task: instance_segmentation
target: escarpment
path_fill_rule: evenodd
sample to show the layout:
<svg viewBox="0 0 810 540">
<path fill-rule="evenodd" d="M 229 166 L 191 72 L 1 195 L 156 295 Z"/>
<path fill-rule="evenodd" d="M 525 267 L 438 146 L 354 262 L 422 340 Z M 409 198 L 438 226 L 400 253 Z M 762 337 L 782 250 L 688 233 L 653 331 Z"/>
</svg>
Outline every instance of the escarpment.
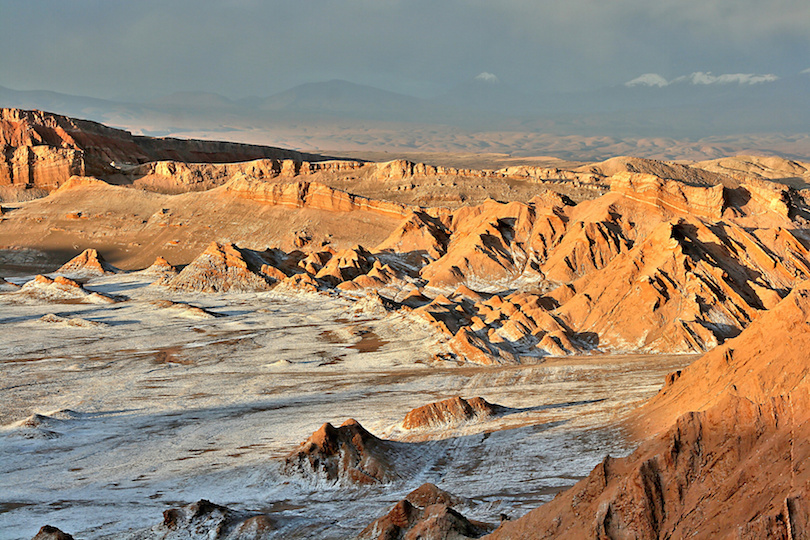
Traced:
<svg viewBox="0 0 810 540">
<path fill-rule="evenodd" d="M 0 164 L 0 186 L 38 187 L 51 191 L 74 175 L 109 176 L 121 175 L 142 163 L 170 160 L 189 162 L 233 162 L 264 158 L 300 161 L 318 159 L 318 156 L 275 148 L 212 141 L 164 139 L 136 136 L 127 131 L 111 128 L 98 123 L 45 112 L 3 108 L 0 112 L 0 145 L 2 160 Z"/>
</svg>

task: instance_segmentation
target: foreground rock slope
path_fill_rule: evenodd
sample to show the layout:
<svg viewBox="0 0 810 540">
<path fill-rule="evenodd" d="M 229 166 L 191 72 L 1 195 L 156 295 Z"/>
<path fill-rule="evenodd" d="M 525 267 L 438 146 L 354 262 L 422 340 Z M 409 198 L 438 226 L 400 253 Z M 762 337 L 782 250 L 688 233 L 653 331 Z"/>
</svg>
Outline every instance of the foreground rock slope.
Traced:
<svg viewBox="0 0 810 540">
<path fill-rule="evenodd" d="M 807 357 L 810 335 L 805 329 L 810 322 L 810 284 L 803 282 L 772 310 L 764 314 L 737 337 L 709 353 L 683 371 L 670 376 L 663 390 L 640 410 L 634 429 L 652 436 L 627 458 L 606 458 L 588 477 L 553 501 L 515 521 L 503 524 L 490 538 L 741 538 L 806 538 L 810 533 L 810 471 L 807 466 L 810 461 Z"/>
<path fill-rule="evenodd" d="M 357 540 L 390 540 L 443 539 L 464 540 L 472 538 L 479 538 L 492 529 L 492 525 L 470 521 L 454 508 L 461 500 L 429 483 L 421 486 L 407 495 L 404 499 L 396 503 L 388 513 L 374 521 L 357 536 Z"/>
</svg>

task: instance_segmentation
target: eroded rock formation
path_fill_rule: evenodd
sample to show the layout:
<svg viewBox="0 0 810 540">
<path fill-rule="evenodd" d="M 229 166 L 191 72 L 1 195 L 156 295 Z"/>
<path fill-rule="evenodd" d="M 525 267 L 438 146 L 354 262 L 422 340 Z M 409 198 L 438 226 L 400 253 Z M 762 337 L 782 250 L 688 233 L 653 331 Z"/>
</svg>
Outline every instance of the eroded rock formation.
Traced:
<svg viewBox="0 0 810 540">
<path fill-rule="evenodd" d="M 82 278 L 95 277 L 118 272 L 117 268 L 110 264 L 100 255 L 96 249 L 89 248 L 84 251 L 60 267 L 55 273 L 74 278 Z"/>
<path fill-rule="evenodd" d="M 401 540 L 431 539 L 462 540 L 473 538 L 479 538 L 493 528 L 488 524 L 470 521 L 452 507 L 459 503 L 460 499 L 440 489 L 433 484 L 428 483 L 421 486 L 409 494 L 395 505 L 386 515 L 374 521 L 357 536 L 357 540 Z"/>
<path fill-rule="evenodd" d="M 397 443 L 381 440 L 370 433 L 351 418 L 336 428 L 329 423 L 325 423 L 295 451 L 285 458 L 284 473 L 306 479 L 330 483 L 367 484 L 386 483 L 399 478 L 396 461 L 392 458 Z"/>
<path fill-rule="evenodd" d="M 458 396 L 429 404 L 414 409 L 408 412 L 403 421 L 403 429 L 418 429 L 442 427 L 449 427 L 467 422 L 486 419 L 495 415 L 503 408 L 492 404 L 480 397 L 465 399 Z"/>
<path fill-rule="evenodd" d="M 53 190 L 74 175 L 92 175 L 99 176 L 120 175 L 136 164 L 164 160 L 175 160 L 189 162 L 234 162 L 263 158 L 301 160 L 319 157 L 282 149 L 222 142 L 167 139 L 134 136 L 127 131 L 111 128 L 94 122 L 70 118 L 45 112 L 3 108 L 0 112 L 0 147 L 2 159 L 0 163 L 0 185 L 33 186 Z"/>
<path fill-rule="evenodd" d="M 24 284 L 15 294 L 20 296 L 41 299 L 56 302 L 60 302 L 105 303 L 114 303 L 119 299 L 97 292 L 89 291 L 79 283 L 63 276 L 58 276 L 53 279 L 38 274 L 34 279 Z"/>
<path fill-rule="evenodd" d="M 204 538 L 214 540 L 256 540 L 269 537 L 276 528 L 274 520 L 267 515 L 233 510 L 206 500 L 201 500 L 188 505 L 163 511 L 163 522 L 147 530 L 125 536 L 130 540 L 176 540 L 194 538 Z"/>
<path fill-rule="evenodd" d="M 810 286 L 805 281 L 769 312 L 764 313 L 736 338 L 710 352 L 686 369 L 669 377 L 662 391 L 640 410 L 640 417 L 633 425 L 640 434 L 654 434 L 631 455 L 620 459 L 606 458 L 587 478 L 551 502 L 517 520 L 503 524 L 490 538 L 709 538 L 805 538 L 809 533 L 810 469 L 806 466 L 810 457 L 810 425 L 806 351 L 810 343 L 810 334 L 804 329 L 810 320 Z"/>
<path fill-rule="evenodd" d="M 272 278 L 262 271 L 262 266 L 268 264 L 258 253 L 248 250 L 239 248 L 233 244 L 222 244 L 214 242 L 198 257 L 178 274 L 165 281 L 166 286 L 176 289 L 209 292 L 243 292 L 268 290 Z"/>
<path fill-rule="evenodd" d="M 49 525 L 44 525 L 39 531 L 31 540 L 73 540 L 73 536 L 69 534 L 64 532 L 57 528 Z"/>
</svg>

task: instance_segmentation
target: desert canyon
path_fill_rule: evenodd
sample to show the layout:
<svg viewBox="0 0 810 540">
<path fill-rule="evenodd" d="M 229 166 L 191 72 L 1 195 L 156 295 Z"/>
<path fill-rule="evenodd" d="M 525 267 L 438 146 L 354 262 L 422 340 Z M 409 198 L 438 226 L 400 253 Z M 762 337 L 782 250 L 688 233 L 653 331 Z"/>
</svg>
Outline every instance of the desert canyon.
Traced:
<svg viewBox="0 0 810 540">
<path fill-rule="evenodd" d="M 357 539 L 810 539 L 810 386 L 810 163 L 773 156 L 736 155 L 703 161 L 661 161 L 620 155 L 604 161 L 519 160 L 494 168 L 324 155 L 249 144 L 150 137 L 48 112 L 0 108 L 0 538 L 275 539 L 287 538 Z"/>
</svg>

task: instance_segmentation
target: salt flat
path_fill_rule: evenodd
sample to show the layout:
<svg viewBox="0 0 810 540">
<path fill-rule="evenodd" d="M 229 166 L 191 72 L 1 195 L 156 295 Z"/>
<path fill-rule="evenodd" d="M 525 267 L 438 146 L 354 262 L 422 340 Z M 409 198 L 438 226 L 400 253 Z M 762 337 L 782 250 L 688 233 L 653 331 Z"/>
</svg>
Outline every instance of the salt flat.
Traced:
<svg viewBox="0 0 810 540">
<path fill-rule="evenodd" d="M 30 538 L 47 522 L 80 538 L 123 537 L 125 531 L 147 528 L 159 522 L 164 509 L 206 498 L 229 507 L 274 512 L 280 526 L 276 537 L 350 538 L 405 494 L 426 481 L 470 500 L 462 510 L 468 517 L 493 522 L 501 512 L 516 518 L 588 472 L 605 454 L 624 455 L 633 447 L 616 425 L 624 413 L 659 390 L 665 374 L 688 364 L 695 356 L 591 356 L 548 359 L 535 365 L 481 367 L 442 360 L 443 338 L 423 322 L 399 312 L 387 312 L 371 303 L 333 296 L 301 293 L 189 294 L 149 285 L 152 279 L 136 273 L 93 279 L 86 288 L 123 298 L 112 304 L 57 303 L 23 298 L 19 292 L 0 293 L 0 538 Z M 324 422 L 339 423 L 353 417 L 374 434 L 407 442 L 402 481 L 380 486 L 347 488 L 281 475 L 281 459 Z M 400 424 L 409 409 L 455 395 L 478 396 L 509 408 L 507 415 L 450 430 L 407 433 Z M 166 300 L 198 307 L 207 311 L 169 308 Z M 69 325 L 69 319 L 86 321 L 84 325 Z"/>
</svg>

